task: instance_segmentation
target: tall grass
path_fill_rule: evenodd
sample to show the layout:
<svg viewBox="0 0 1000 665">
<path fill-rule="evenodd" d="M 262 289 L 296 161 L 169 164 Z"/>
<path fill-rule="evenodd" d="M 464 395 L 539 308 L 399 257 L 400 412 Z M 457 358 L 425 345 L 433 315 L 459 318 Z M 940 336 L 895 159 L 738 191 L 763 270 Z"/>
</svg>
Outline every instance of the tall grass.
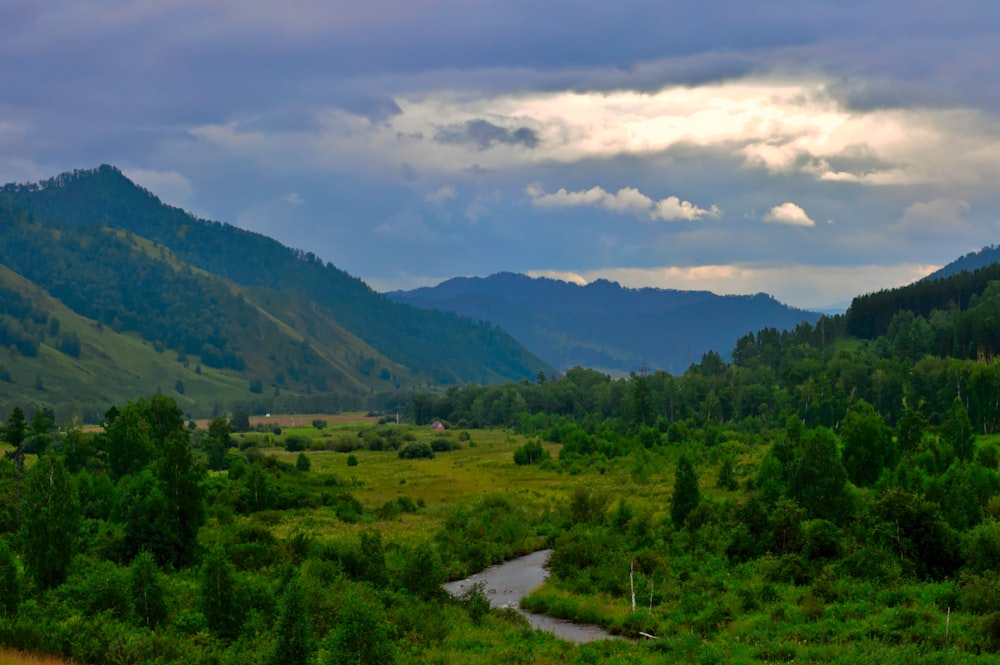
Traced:
<svg viewBox="0 0 1000 665">
<path fill-rule="evenodd" d="M 50 656 L 38 656 L 16 651 L 5 649 L 0 649 L 0 665 L 68 665 L 72 662 Z"/>
</svg>

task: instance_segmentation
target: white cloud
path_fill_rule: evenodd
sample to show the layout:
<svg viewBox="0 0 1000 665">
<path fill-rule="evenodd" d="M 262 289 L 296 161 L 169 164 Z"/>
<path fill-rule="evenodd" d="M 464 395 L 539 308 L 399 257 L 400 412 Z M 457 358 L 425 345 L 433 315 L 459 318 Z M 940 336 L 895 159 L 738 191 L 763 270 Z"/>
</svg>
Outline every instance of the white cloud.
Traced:
<svg viewBox="0 0 1000 665">
<path fill-rule="evenodd" d="M 695 221 L 705 217 L 719 217 L 722 211 L 714 204 L 706 210 L 673 195 L 657 201 L 632 187 L 623 187 L 613 194 L 598 186 L 582 191 L 568 191 L 564 187 L 553 193 L 547 193 L 536 183 L 524 188 L 535 207 L 567 207 L 584 206 L 597 207 L 621 214 L 630 214 L 652 220 L 671 221 L 681 220 Z"/>
<path fill-rule="evenodd" d="M 123 172 L 132 181 L 150 191 L 166 203 L 178 205 L 187 201 L 193 195 L 193 187 L 189 179 L 175 170 L 163 171 L 143 169 L 128 169 Z"/>
<path fill-rule="evenodd" d="M 903 263 L 891 265 L 820 266 L 797 264 L 766 265 L 747 263 L 735 263 L 722 265 L 652 267 L 646 268 L 610 268 L 579 272 L 565 272 L 548 270 L 527 272 L 532 276 L 543 276 L 578 283 L 588 283 L 600 278 L 616 281 L 624 286 L 639 288 L 647 286 L 688 290 L 706 290 L 721 294 L 742 294 L 769 293 L 784 303 L 803 308 L 818 308 L 849 301 L 855 296 L 881 288 L 890 288 L 911 283 L 938 269 L 938 265 Z"/>
<path fill-rule="evenodd" d="M 446 184 L 434 191 L 429 193 L 425 197 L 426 201 L 436 205 L 441 205 L 448 200 L 455 199 L 457 195 L 456 188 L 450 184 Z"/>
<path fill-rule="evenodd" d="M 774 207 L 761 218 L 766 222 L 804 227 L 810 227 L 815 226 L 815 223 L 801 207 L 792 202 L 786 202 L 782 204 Z"/>
<path fill-rule="evenodd" d="M 446 173 L 465 178 L 474 166 L 481 171 L 515 171 L 531 165 L 562 164 L 627 155 L 641 158 L 673 150 L 727 156 L 770 173 L 802 173 L 820 181 L 856 183 L 869 186 L 928 184 L 991 186 L 1000 176 L 1000 118 L 987 112 L 963 108 L 848 108 L 831 93 L 837 82 L 816 75 L 791 78 L 755 77 L 691 86 L 668 86 L 656 91 L 562 91 L 494 93 L 440 90 L 400 94 L 393 98 L 400 112 L 380 121 L 334 107 L 319 112 L 316 129 L 273 135 L 231 123 L 193 128 L 192 135 L 235 152 L 257 153 L 262 162 L 284 155 L 332 169 L 377 170 L 408 164 L 422 173 Z M 437 140 L 443 127 L 459 127 L 486 124 L 503 133 L 529 132 L 534 139 L 531 149 L 516 141 L 473 142 Z"/>
<path fill-rule="evenodd" d="M 292 205 L 296 205 L 296 206 L 304 204 L 305 200 L 299 193 L 294 192 L 289 194 L 285 197 L 285 201 Z"/>
</svg>

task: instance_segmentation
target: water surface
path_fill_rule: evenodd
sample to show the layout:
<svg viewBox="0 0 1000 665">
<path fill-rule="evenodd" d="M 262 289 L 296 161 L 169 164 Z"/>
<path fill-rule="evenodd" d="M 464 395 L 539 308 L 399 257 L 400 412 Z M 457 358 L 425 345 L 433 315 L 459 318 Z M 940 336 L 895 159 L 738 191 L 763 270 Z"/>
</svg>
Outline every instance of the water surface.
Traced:
<svg viewBox="0 0 1000 665">
<path fill-rule="evenodd" d="M 541 550 L 497 565 L 491 566 L 467 578 L 445 584 L 445 588 L 452 596 L 458 596 L 477 583 L 483 583 L 486 595 L 493 608 L 511 607 L 525 616 L 533 627 L 552 633 L 564 640 L 581 643 L 604 639 L 617 639 L 599 626 L 577 623 L 525 611 L 520 608 L 521 599 L 542 584 L 548 575 L 545 567 L 552 550 Z"/>
</svg>

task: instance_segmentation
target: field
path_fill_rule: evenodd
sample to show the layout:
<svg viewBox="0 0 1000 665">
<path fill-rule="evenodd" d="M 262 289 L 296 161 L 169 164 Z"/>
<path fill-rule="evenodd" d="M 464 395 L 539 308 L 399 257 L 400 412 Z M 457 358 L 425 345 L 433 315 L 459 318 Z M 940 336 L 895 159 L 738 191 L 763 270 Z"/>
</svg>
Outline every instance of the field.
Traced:
<svg viewBox="0 0 1000 665">
<path fill-rule="evenodd" d="M 71 665 L 71 662 L 51 657 L 41 656 L 37 656 L 16 651 L 4 649 L 0 649 L 0 665 Z"/>
<path fill-rule="evenodd" d="M 527 441 L 525 437 L 500 430 L 465 430 L 468 441 L 459 441 L 459 431 L 431 432 L 428 428 L 403 425 L 398 428 L 418 442 L 429 442 L 436 438 L 445 438 L 461 446 L 456 450 L 439 453 L 432 459 L 400 459 L 395 451 L 372 451 L 361 449 L 350 452 L 358 461 L 357 466 L 347 466 L 348 453 L 307 450 L 314 474 L 327 474 L 338 478 L 362 504 L 367 512 L 403 497 L 423 502 L 425 509 L 413 514 L 402 514 L 396 520 L 378 522 L 377 527 L 386 540 L 410 543 L 429 536 L 439 529 L 454 507 L 471 505 L 487 496 L 499 495 L 536 513 L 555 511 L 566 505 L 573 491 L 583 483 L 592 491 L 613 501 L 623 497 L 639 500 L 652 507 L 666 505 L 672 488 L 672 469 L 665 464 L 654 464 L 637 483 L 634 477 L 632 464 L 609 464 L 599 470 L 588 471 L 584 476 L 553 467 L 515 466 L 513 452 Z M 274 531 L 280 538 L 296 532 L 306 532 L 321 538 L 333 538 L 371 528 L 371 523 L 348 524 L 338 519 L 331 509 L 284 511 Z M 326 419 L 332 426 L 319 430 L 312 427 L 283 428 L 280 439 L 276 437 L 269 448 L 259 434 L 243 435 L 246 439 L 260 443 L 264 452 L 290 464 L 295 462 L 298 452 L 286 452 L 280 444 L 289 437 L 303 437 L 316 446 L 338 438 L 354 436 L 369 424 L 346 415 L 338 426 L 330 416 L 316 416 Z M 558 444 L 543 444 L 552 456 L 558 456 Z M 295 416 L 300 421 L 311 422 L 313 416 Z M 290 421 L 291 416 L 263 420 Z"/>
</svg>

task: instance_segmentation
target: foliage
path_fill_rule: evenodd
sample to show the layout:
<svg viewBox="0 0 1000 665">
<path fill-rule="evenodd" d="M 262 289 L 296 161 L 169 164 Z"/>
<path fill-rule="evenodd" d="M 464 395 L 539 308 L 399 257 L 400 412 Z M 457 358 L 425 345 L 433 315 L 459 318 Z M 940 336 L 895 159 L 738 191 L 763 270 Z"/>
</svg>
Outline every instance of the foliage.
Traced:
<svg viewBox="0 0 1000 665">
<path fill-rule="evenodd" d="M 77 547 L 77 533 L 80 521 L 80 510 L 73 480 L 59 457 L 52 453 L 47 453 L 40 458 L 26 474 L 21 535 L 24 551 L 24 564 L 38 585 L 44 589 L 55 587 L 65 579 L 71 561 Z"/>
<path fill-rule="evenodd" d="M 538 441 L 530 441 L 515 450 L 513 458 L 516 465 L 521 466 L 540 463 L 544 460 L 549 458 L 549 454 Z"/>
<path fill-rule="evenodd" d="M 675 525 L 681 526 L 702 500 L 698 484 L 698 479 L 691 461 L 687 456 L 683 456 L 678 460 L 673 494 L 671 501 L 671 518 Z"/>
<path fill-rule="evenodd" d="M 167 617 L 167 612 L 163 589 L 155 559 L 149 551 L 142 551 L 132 562 L 129 581 L 129 596 L 132 614 L 140 625 L 151 629 L 164 623 Z"/>
<path fill-rule="evenodd" d="M 16 614 L 17 608 L 21 598 L 21 582 L 16 557 L 5 541 L 0 540 L 0 616 L 5 615 L 10 616 Z"/>
<path fill-rule="evenodd" d="M 420 458 L 430 459 L 434 457 L 434 452 L 430 445 L 422 442 L 408 444 L 398 452 L 399 458 L 404 459 L 422 459 Z"/>
<path fill-rule="evenodd" d="M 237 596 L 234 570 L 223 548 L 215 545 L 209 552 L 202 563 L 199 576 L 198 597 L 200 610 L 203 615 L 208 628 L 215 634 L 224 639 L 232 639 L 236 637 L 242 622 L 242 618 Z"/>
<path fill-rule="evenodd" d="M 390 665 L 396 659 L 384 611 L 378 603 L 360 590 L 350 590 L 342 596 L 340 604 L 341 608 L 336 625 L 324 642 L 324 647 L 319 660 L 322 665 Z"/>
<path fill-rule="evenodd" d="M 282 597 L 276 629 L 277 639 L 273 651 L 267 661 L 269 665 L 305 665 L 309 663 L 314 647 L 311 629 L 311 620 L 306 603 L 302 580 L 295 575 L 287 584 Z"/>
</svg>

